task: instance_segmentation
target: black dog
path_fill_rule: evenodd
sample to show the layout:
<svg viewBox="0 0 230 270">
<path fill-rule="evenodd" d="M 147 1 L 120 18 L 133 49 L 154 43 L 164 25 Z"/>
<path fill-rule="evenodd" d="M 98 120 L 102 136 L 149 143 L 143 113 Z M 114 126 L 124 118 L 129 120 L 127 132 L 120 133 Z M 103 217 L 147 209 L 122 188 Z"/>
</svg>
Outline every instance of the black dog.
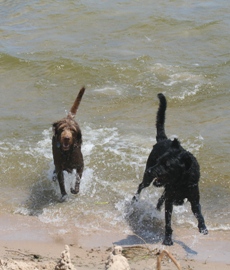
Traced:
<svg viewBox="0 0 230 270">
<path fill-rule="evenodd" d="M 136 194 L 132 199 L 137 201 L 143 188 L 148 187 L 153 180 L 153 185 L 157 187 L 164 187 L 164 191 L 157 204 L 157 209 L 160 210 L 165 201 L 165 237 L 163 243 L 165 245 L 173 245 L 172 239 L 171 216 L 172 215 L 173 205 L 181 205 L 184 203 L 184 199 L 188 199 L 191 204 L 191 209 L 198 221 L 198 227 L 200 232 L 204 234 L 208 234 L 204 219 L 201 212 L 199 189 L 198 184 L 200 176 L 200 170 L 199 165 L 195 157 L 189 152 L 182 147 L 177 139 L 171 140 L 167 138 L 164 128 L 165 114 L 167 103 L 165 96 L 162 94 L 157 94 L 160 101 L 159 108 L 157 114 L 156 124 L 157 134 L 156 138 L 157 142 L 154 146 L 148 158 L 145 171 L 142 182 L 139 186 Z"/>
</svg>

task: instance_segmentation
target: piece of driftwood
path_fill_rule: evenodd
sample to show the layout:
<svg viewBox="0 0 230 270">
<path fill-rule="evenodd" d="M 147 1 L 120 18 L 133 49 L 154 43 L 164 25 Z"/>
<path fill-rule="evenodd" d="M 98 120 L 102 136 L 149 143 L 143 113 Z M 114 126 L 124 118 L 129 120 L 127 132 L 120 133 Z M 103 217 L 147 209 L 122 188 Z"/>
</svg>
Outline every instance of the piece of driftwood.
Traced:
<svg viewBox="0 0 230 270">
<path fill-rule="evenodd" d="M 166 250 L 162 250 L 162 251 L 157 258 L 157 270 L 161 270 L 161 261 L 166 254 L 173 262 L 179 270 L 183 270 L 182 269 L 179 264 L 174 257 L 173 257 L 171 253 Z"/>
</svg>

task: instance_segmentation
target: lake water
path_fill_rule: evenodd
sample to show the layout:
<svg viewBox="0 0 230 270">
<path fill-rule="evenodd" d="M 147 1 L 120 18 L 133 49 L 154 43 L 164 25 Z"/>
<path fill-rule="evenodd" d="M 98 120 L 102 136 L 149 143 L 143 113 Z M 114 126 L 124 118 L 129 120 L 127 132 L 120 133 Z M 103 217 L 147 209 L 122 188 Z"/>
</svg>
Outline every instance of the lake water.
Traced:
<svg viewBox="0 0 230 270">
<path fill-rule="evenodd" d="M 142 237 L 153 239 L 162 233 L 164 226 L 164 213 L 155 211 L 155 206 L 162 190 L 151 186 L 143 191 L 140 202 L 135 207 L 129 203 L 142 179 L 147 158 L 155 141 L 155 119 L 158 106 L 157 93 L 162 92 L 166 95 L 168 102 L 166 122 L 166 132 L 170 138 L 177 136 L 184 147 L 196 156 L 201 166 L 201 175 L 200 186 L 202 210 L 209 230 L 230 230 L 230 210 L 229 206 L 230 184 L 229 174 L 230 94 L 229 88 L 230 82 L 230 2 L 221 0 L 217 1 L 181 1 L 128 0 L 102 1 L 57 1 L 32 1 L 0 1 L 0 79 L 0 164 L 1 168 L 0 213 L 37 217 L 38 223 L 50 225 L 54 229 L 49 233 L 66 235 L 71 230 L 80 229 L 83 234 L 93 232 L 108 232 L 115 229 L 128 234 L 136 233 Z M 82 85 L 87 87 L 76 118 L 81 127 L 84 141 L 82 150 L 85 161 L 85 168 L 82 180 L 80 193 L 76 196 L 70 194 L 67 202 L 59 203 L 60 193 L 58 185 L 52 181 L 53 164 L 51 147 L 52 123 L 66 115 Z M 195 228 L 198 224 L 191 212 L 189 204 L 174 208 L 173 223 L 182 228 Z M 74 176 L 66 174 L 66 184 L 68 191 Z"/>
</svg>

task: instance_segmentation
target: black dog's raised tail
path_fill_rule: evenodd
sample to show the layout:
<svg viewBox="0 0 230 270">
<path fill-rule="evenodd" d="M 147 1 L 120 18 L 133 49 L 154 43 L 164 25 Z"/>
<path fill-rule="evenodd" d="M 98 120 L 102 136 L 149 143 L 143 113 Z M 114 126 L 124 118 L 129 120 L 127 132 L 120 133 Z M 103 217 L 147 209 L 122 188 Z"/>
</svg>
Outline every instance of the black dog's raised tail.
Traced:
<svg viewBox="0 0 230 270">
<path fill-rule="evenodd" d="M 167 102 L 165 96 L 161 93 L 159 93 L 158 96 L 158 98 L 160 102 L 157 114 L 156 123 L 156 127 L 157 133 L 156 138 L 157 142 L 168 139 L 165 133 L 164 125 L 165 121 L 165 113 L 167 106 Z"/>
</svg>

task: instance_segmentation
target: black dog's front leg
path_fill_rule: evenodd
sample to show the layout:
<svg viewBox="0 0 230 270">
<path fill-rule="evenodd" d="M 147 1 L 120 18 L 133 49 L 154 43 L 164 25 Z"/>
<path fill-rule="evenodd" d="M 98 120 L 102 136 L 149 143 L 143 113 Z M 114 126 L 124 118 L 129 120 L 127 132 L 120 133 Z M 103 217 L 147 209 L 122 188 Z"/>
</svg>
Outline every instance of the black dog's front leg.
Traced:
<svg viewBox="0 0 230 270">
<path fill-rule="evenodd" d="M 206 227 L 205 222 L 203 216 L 201 212 L 201 205 L 199 203 L 191 202 L 191 207 L 192 211 L 197 219 L 198 220 L 198 224 L 199 232 L 205 235 L 208 234 L 208 229 Z"/>
<path fill-rule="evenodd" d="M 167 245 L 169 246 L 173 245 L 172 237 L 172 233 L 173 231 L 171 227 L 171 219 L 173 208 L 173 203 L 170 201 L 166 199 L 165 204 L 165 237 L 163 241 L 163 245 Z"/>
<path fill-rule="evenodd" d="M 200 200 L 199 189 L 198 185 L 196 185 L 191 188 L 190 188 L 189 192 L 189 196 L 188 200 L 190 201 L 191 205 L 191 209 L 194 215 L 198 221 L 198 224 L 199 232 L 205 235 L 208 234 L 208 230 L 207 230 L 203 216 L 201 212 L 201 206 L 199 202 Z"/>
<path fill-rule="evenodd" d="M 164 191 L 160 198 L 159 197 L 158 202 L 156 208 L 158 211 L 161 211 L 161 208 L 166 198 L 165 195 L 165 191 Z"/>
<path fill-rule="evenodd" d="M 132 200 L 133 201 L 138 201 L 140 193 L 141 193 L 142 189 L 143 189 L 149 186 L 153 180 L 153 177 L 150 172 L 146 170 L 144 174 L 142 183 L 138 186 L 138 189 Z"/>
</svg>

